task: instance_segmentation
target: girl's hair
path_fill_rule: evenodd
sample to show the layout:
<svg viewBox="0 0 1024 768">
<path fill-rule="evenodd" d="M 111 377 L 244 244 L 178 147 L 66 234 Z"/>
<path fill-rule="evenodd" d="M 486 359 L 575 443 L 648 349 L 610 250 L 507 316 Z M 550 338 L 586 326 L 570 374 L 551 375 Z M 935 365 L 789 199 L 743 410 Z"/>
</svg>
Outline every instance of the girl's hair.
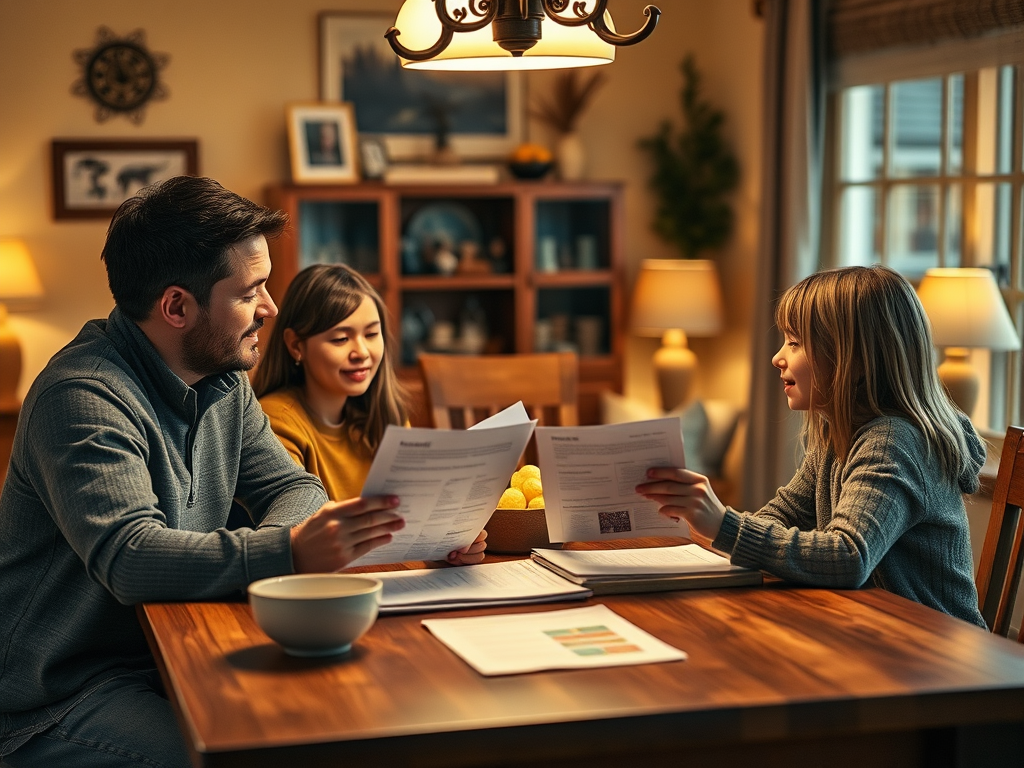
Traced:
<svg viewBox="0 0 1024 768">
<path fill-rule="evenodd" d="M 780 330 L 803 345 L 812 374 L 811 406 L 803 427 L 808 449 L 822 449 L 831 446 L 838 460 L 845 463 L 856 431 L 873 417 L 896 414 L 910 420 L 924 435 L 930 452 L 935 451 L 946 476 L 957 478 L 972 465 L 961 415 L 938 380 L 929 322 L 914 289 L 898 272 L 880 265 L 825 270 L 808 277 L 786 291 L 776 307 L 776 323 Z"/>
<path fill-rule="evenodd" d="M 373 300 L 379 314 L 385 347 L 384 355 L 376 374 L 364 395 L 348 398 L 341 414 L 353 442 L 372 452 L 376 450 L 388 424 L 404 424 L 407 420 L 406 394 L 398 380 L 391 362 L 394 355 L 394 342 L 389 329 L 388 313 L 381 297 L 366 279 L 348 266 L 320 264 L 309 267 L 299 272 L 288 287 L 269 338 L 265 355 L 256 371 L 253 384 L 256 395 L 260 397 L 287 386 L 303 387 L 305 382 L 304 367 L 295 364 L 284 341 L 284 330 L 290 328 L 299 338 L 304 340 L 330 329 L 352 314 L 367 297 Z"/>
</svg>

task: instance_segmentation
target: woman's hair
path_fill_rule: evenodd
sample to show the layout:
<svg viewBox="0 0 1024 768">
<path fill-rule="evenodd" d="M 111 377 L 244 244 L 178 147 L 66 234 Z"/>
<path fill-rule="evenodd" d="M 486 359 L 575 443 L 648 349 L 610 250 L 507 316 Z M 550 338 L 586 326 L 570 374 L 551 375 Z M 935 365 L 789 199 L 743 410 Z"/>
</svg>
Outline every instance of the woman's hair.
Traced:
<svg viewBox="0 0 1024 768">
<path fill-rule="evenodd" d="M 367 297 L 373 300 L 379 314 L 385 347 L 384 355 L 376 374 L 364 395 L 347 398 L 341 416 L 354 443 L 362 445 L 372 453 L 377 448 L 389 423 L 403 425 L 407 420 L 406 396 L 392 365 L 394 342 L 389 329 L 388 313 L 380 296 L 365 278 L 346 265 L 320 265 L 309 267 L 299 272 L 288 287 L 269 338 L 265 355 L 255 373 L 253 385 L 257 398 L 287 386 L 303 387 L 305 382 L 304 367 L 295 364 L 284 341 L 284 330 L 290 328 L 302 341 L 328 330 L 352 314 Z"/>
<path fill-rule="evenodd" d="M 947 476 L 958 478 L 970 465 L 970 452 L 959 412 L 938 380 L 929 322 L 913 287 L 896 271 L 880 265 L 825 270 L 808 277 L 786 291 L 776 307 L 776 323 L 781 331 L 799 342 L 804 348 L 812 374 L 811 405 L 805 421 L 805 436 L 809 450 L 831 447 L 840 463 L 846 460 L 856 431 L 871 419 L 882 415 L 899 415 L 911 421 L 922 432 L 931 451 L 935 451 Z"/>
</svg>

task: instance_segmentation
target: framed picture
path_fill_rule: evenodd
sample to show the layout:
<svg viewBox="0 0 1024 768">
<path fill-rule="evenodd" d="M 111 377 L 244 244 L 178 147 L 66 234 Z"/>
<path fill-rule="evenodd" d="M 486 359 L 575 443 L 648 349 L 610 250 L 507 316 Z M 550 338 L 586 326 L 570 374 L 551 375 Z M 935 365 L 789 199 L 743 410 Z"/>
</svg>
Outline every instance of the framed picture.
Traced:
<svg viewBox="0 0 1024 768">
<path fill-rule="evenodd" d="M 295 183 L 322 183 L 359 182 L 358 144 L 352 105 L 348 103 L 325 104 L 321 103 L 291 104 L 287 108 L 288 131 L 292 176 Z"/>
<path fill-rule="evenodd" d="M 404 69 L 383 34 L 394 23 L 396 12 L 328 12 L 320 14 L 320 91 L 323 102 L 348 101 L 354 106 L 359 134 L 382 136 L 390 160 L 423 159 L 433 151 L 438 133 L 444 130 L 455 153 L 466 159 L 505 158 L 520 141 L 523 124 L 522 80 L 517 72 L 435 72 Z"/>
<path fill-rule="evenodd" d="M 178 175 L 199 175 L 197 140 L 59 140 L 52 141 L 52 164 L 55 219 L 109 219 L 120 204 L 144 187 Z"/>
</svg>

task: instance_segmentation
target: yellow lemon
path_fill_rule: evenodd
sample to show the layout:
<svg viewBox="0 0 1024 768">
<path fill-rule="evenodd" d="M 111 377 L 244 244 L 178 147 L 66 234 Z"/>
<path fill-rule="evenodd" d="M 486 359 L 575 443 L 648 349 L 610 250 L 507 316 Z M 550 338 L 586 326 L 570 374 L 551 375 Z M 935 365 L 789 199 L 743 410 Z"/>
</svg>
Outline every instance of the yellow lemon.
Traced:
<svg viewBox="0 0 1024 768">
<path fill-rule="evenodd" d="M 526 478 L 531 477 L 540 480 L 541 478 L 540 468 L 534 465 L 526 464 L 518 470 L 518 473 L 521 477 Z"/>
<path fill-rule="evenodd" d="M 513 488 L 508 488 L 503 493 L 498 503 L 497 509 L 525 509 L 527 504 L 526 496 L 520 490 Z"/>
<path fill-rule="evenodd" d="M 545 504 L 543 495 L 539 495 L 532 498 L 528 503 L 527 509 L 545 509 Z"/>
<path fill-rule="evenodd" d="M 509 485 L 512 488 L 517 489 L 521 489 L 522 483 L 526 476 L 521 475 L 518 471 L 513 473 Z"/>
<path fill-rule="evenodd" d="M 541 482 L 538 478 L 528 477 L 523 482 L 520 489 L 528 502 L 535 497 L 542 495 L 543 491 Z"/>
</svg>

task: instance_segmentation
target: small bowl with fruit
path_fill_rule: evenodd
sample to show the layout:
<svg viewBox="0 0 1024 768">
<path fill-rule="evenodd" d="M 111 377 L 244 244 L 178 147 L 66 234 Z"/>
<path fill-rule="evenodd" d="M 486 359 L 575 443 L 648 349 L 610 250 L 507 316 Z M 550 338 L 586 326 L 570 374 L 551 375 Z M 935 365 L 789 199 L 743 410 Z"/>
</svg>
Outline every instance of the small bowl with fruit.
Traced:
<svg viewBox="0 0 1024 768">
<path fill-rule="evenodd" d="M 527 464 L 513 474 L 509 486 L 503 493 L 497 507 L 485 527 L 488 533 L 487 542 L 487 551 L 497 554 L 527 554 L 534 548 L 561 548 L 562 544 L 552 544 L 548 539 L 543 491 L 539 467 Z"/>
<path fill-rule="evenodd" d="M 545 147 L 539 144 L 525 143 L 517 147 L 509 159 L 509 168 L 512 174 L 518 179 L 538 180 L 544 177 L 554 166 L 552 153 Z"/>
</svg>

